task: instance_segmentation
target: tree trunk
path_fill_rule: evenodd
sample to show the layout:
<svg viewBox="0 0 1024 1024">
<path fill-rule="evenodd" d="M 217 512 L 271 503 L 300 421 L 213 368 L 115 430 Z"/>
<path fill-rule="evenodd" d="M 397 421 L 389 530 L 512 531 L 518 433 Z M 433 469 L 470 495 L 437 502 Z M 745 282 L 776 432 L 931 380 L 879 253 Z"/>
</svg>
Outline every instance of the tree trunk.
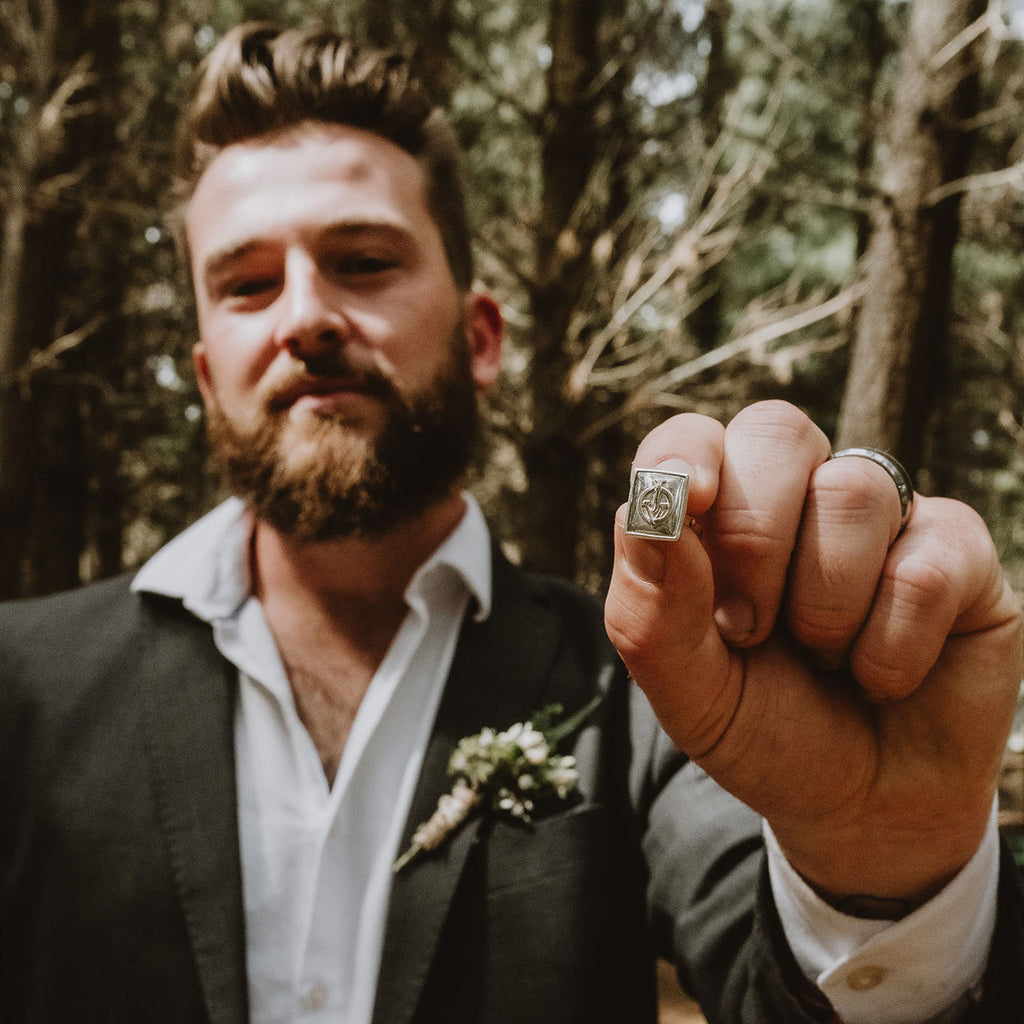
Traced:
<svg viewBox="0 0 1024 1024">
<path fill-rule="evenodd" d="M 51 84 L 46 65 L 53 69 L 58 10 L 53 2 L 41 3 L 35 33 L 27 11 L 8 10 L 0 22 L 4 61 L 11 62 L 34 41 L 36 58 L 27 91 L 28 109 L 12 139 L 10 163 L 7 169 L 8 191 L 0 253 L 0 598 L 20 597 L 25 587 L 28 565 L 30 509 L 29 490 L 33 475 L 34 446 L 29 428 L 26 370 L 35 339 L 26 327 L 23 313 L 32 283 L 28 265 L 28 238 L 33 219 L 32 194 L 37 184 L 44 152 L 41 117 Z"/>
<path fill-rule="evenodd" d="M 454 20 L 454 0 L 369 0 L 362 8 L 365 36 L 370 44 L 378 48 L 399 48 L 409 52 L 419 78 L 424 84 L 435 103 L 447 108 L 457 83 L 458 65 L 451 43 Z"/>
<path fill-rule="evenodd" d="M 704 148 L 709 151 L 715 145 L 722 130 L 722 114 L 725 101 L 734 84 L 735 76 L 728 54 L 727 31 L 732 9 L 731 0 L 708 0 L 705 4 L 704 23 L 709 48 L 702 92 L 699 120 Z M 721 264 L 716 264 L 703 272 L 695 283 L 694 292 L 706 292 L 706 299 L 689 315 L 689 327 L 698 346 L 702 351 L 709 351 L 717 346 L 722 339 L 722 292 L 723 274 Z"/>
<path fill-rule="evenodd" d="M 78 0 L 42 0 L 33 22 L 24 11 L 4 16 L 9 45 L 32 57 L 23 84 L 29 100 L 28 112 L 20 123 L 16 157 L 8 175 L 15 185 L 4 225 L 3 288 L 17 300 L 6 304 L 0 326 L 0 523 L 4 530 L 0 560 L 0 592 L 6 597 L 46 592 L 79 584 L 83 552 L 90 534 L 104 538 L 98 569 L 107 574 L 120 567 L 120 546 L 109 539 L 120 532 L 120 522 L 110 522 L 120 504 L 109 497 L 118 486 L 118 445 L 110 443 L 110 429 L 99 440 L 88 436 L 89 410 L 102 408 L 94 382 L 104 378 L 116 392 L 121 365 L 118 317 L 123 288 L 124 235 L 114 236 L 102 206 L 118 144 L 115 133 L 119 50 L 116 6 Z M 90 518 L 90 495 L 104 507 L 106 519 L 98 530 Z M 103 322 L 93 329 L 75 334 L 99 314 Z M 58 351 L 54 347 L 60 339 L 69 343 Z"/>
<path fill-rule="evenodd" d="M 411 27 L 416 44 L 413 58 L 419 74 L 435 102 L 443 106 L 448 106 L 455 88 L 458 75 L 458 65 L 451 43 L 453 27 L 453 0 L 424 0 L 412 8 L 415 15 Z"/>
<path fill-rule="evenodd" d="M 577 543 L 573 578 L 594 592 L 605 592 L 612 570 L 614 554 L 613 522 L 615 511 L 627 497 L 630 467 L 636 450 L 636 439 L 623 421 L 612 416 L 621 401 L 621 396 L 586 393 L 581 416 L 586 424 L 610 420 L 599 433 L 582 445 L 585 478 L 583 493 L 577 497 L 576 507 L 581 529 Z M 635 127 L 636 114 L 625 98 L 636 75 L 639 44 L 634 26 L 629 25 L 627 0 L 603 0 L 600 47 L 615 67 L 603 88 L 596 114 L 596 128 L 601 137 L 614 140 L 608 159 L 608 193 L 601 219 L 603 229 L 629 224 L 629 211 L 637 189 L 635 170 L 641 142 Z M 636 239 L 626 227 L 615 230 L 607 267 L 621 267 L 628 258 Z M 611 294 L 602 295 L 599 308 L 610 309 L 614 301 Z M 590 336 L 582 338 L 585 346 Z"/>
<path fill-rule="evenodd" d="M 859 113 L 854 157 L 859 196 L 868 196 L 871 179 L 877 135 L 877 81 L 886 53 L 886 37 L 882 19 L 882 0 L 854 0 L 848 10 L 851 33 L 864 50 L 860 64 L 862 70 L 855 85 Z M 858 211 L 855 216 L 857 245 L 856 250 L 858 259 L 865 254 L 870 239 L 871 219 L 867 213 Z"/>
<path fill-rule="evenodd" d="M 536 239 L 536 263 L 532 295 L 533 343 L 527 381 L 531 418 L 521 447 L 529 492 L 512 511 L 525 565 L 571 578 L 575 574 L 585 467 L 576 439 L 579 429 L 578 406 L 568 401 L 566 383 L 574 361 L 567 340 L 573 310 L 580 295 L 582 273 L 589 255 L 589 240 L 581 219 L 584 194 L 597 162 L 597 135 L 595 127 L 595 85 L 600 68 L 598 39 L 602 11 L 600 0 L 551 0 L 549 15 L 549 42 L 552 57 L 547 77 L 548 93 L 542 120 L 542 199 Z"/>
<path fill-rule="evenodd" d="M 971 49 L 943 54 L 943 49 L 985 11 L 985 0 L 914 0 L 889 129 L 889 158 L 873 220 L 873 231 L 866 258 L 867 289 L 860 316 L 837 434 L 837 447 L 866 443 L 895 452 L 913 473 L 921 464 L 925 424 L 946 376 L 952 255 L 959 232 L 959 200 L 955 196 L 934 202 L 934 190 L 965 173 L 972 139 L 960 126 L 978 109 L 978 81 Z"/>
</svg>

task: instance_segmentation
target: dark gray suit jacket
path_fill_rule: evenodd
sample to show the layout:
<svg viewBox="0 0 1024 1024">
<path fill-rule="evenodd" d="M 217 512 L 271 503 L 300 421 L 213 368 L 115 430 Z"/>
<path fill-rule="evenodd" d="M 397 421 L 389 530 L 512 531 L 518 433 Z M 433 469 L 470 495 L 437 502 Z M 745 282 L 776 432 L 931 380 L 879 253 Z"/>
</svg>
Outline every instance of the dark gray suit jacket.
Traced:
<svg viewBox="0 0 1024 1024">
<path fill-rule="evenodd" d="M 484 623 L 466 619 L 402 843 L 448 788 L 446 762 L 458 739 L 488 725 L 502 729 L 554 701 L 572 712 L 600 691 L 607 697 L 590 724 L 563 745 L 579 758 L 581 799 L 528 827 L 476 818 L 441 850 L 421 858 L 394 879 L 373 1024 L 643 1024 L 654 1020 L 654 948 L 675 959 L 685 984 L 701 999 L 709 1020 L 766 1024 L 830 1021 L 832 1013 L 800 976 L 782 936 L 767 889 L 758 820 L 673 752 L 626 680 L 593 601 L 560 584 L 526 577 L 501 560 L 496 566 L 493 615 Z M 208 628 L 171 600 L 131 593 L 123 577 L 70 594 L 0 607 L 0 1021 L 21 1024 L 243 1024 L 248 1018 L 233 752 L 234 669 L 219 656 Z M 994 959 L 982 1021 L 1024 1021 L 1021 914 L 1007 874 L 1000 924 L 1004 955 Z"/>
</svg>

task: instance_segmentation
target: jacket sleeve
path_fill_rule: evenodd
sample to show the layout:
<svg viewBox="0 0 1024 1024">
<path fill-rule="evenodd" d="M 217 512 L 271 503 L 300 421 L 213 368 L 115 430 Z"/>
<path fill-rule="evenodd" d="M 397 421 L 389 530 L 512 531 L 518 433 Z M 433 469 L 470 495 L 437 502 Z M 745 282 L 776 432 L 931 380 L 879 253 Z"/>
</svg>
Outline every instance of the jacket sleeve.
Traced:
<svg viewBox="0 0 1024 1024">
<path fill-rule="evenodd" d="M 660 954 L 675 963 L 682 987 L 698 1000 L 710 1024 L 841 1024 L 824 995 L 805 978 L 788 947 L 772 896 L 759 816 L 724 791 L 696 766 L 674 751 L 638 694 L 633 712 L 634 750 L 639 756 L 631 779 L 633 794 L 646 818 L 644 849 L 650 875 L 648 895 L 650 917 Z M 940 1024 L 1019 1024 L 1024 1018 L 1024 901 L 1011 857 L 1006 854 L 1001 867 L 999 914 L 991 957 L 982 991 L 969 994 L 951 1013 L 942 1015 Z"/>
</svg>

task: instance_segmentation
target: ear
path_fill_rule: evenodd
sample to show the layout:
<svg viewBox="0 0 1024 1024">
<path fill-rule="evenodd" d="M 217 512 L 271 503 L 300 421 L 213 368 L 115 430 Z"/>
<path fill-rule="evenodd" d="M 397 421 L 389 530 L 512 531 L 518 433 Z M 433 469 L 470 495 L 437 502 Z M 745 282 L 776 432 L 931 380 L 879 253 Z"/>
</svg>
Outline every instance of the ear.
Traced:
<svg viewBox="0 0 1024 1024">
<path fill-rule="evenodd" d="M 473 378 L 478 390 L 485 391 L 494 385 L 500 371 L 503 330 L 503 319 L 499 305 L 489 294 L 472 291 L 466 294 L 464 315 L 466 332 L 470 353 Z"/>
<path fill-rule="evenodd" d="M 198 386 L 205 405 L 209 407 L 212 398 L 213 388 L 206 352 L 205 345 L 201 342 L 197 342 L 192 348 L 192 358 Z"/>
</svg>

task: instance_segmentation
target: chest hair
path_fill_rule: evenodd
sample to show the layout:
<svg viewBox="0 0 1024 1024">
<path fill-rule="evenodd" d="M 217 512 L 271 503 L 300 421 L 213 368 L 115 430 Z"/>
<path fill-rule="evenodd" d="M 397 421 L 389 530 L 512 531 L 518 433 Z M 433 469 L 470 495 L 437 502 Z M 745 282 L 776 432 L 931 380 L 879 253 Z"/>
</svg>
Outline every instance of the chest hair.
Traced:
<svg viewBox="0 0 1024 1024">
<path fill-rule="evenodd" d="M 301 639 L 284 630 L 275 635 L 300 718 L 316 748 L 328 783 L 332 785 L 355 718 L 369 685 L 386 652 L 395 629 L 377 629 L 360 633 L 358 641 L 321 631 L 308 631 Z"/>
</svg>

